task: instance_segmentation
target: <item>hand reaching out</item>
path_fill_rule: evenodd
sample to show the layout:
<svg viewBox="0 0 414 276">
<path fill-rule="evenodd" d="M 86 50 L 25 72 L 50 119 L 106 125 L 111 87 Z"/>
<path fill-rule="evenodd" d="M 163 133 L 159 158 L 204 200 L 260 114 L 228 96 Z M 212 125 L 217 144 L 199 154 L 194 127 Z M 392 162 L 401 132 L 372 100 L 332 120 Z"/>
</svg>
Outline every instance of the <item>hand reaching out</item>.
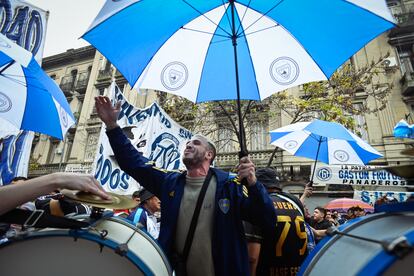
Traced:
<svg viewBox="0 0 414 276">
<path fill-rule="evenodd" d="M 109 98 L 105 96 L 97 96 L 99 97 L 95 97 L 95 106 L 99 117 L 105 124 L 108 130 L 118 127 L 117 121 L 121 108 L 121 102 L 117 102 L 114 107 Z"/>
</svg>

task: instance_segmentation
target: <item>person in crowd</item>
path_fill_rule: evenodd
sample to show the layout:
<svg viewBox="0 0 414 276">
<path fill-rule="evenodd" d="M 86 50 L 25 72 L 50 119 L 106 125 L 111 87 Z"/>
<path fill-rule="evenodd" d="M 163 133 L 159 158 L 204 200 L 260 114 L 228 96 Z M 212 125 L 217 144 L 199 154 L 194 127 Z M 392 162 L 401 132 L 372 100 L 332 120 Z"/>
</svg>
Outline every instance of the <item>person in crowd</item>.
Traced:
<svg viewBox="0 0 414 276">
<path fill-rule="evenodd" d="M 314 209 L 313 216 L 310 222 L 310 226 L 315 230 L 324 230 L 324 231 L 314 231 L 316 244 L 320 241 L 323 236 L 325 236 L 324 232 L 327 229 L 332 226 L 330 222 L 325 219 L 326 214 L 326 210 L 322 207 L 319 206 Z"/>
<path fill-rule="evenodd" d="M 398 203 L 398 200 L 391 196 L 385 195 L 381 197 L 374 203 L 374 208 L 376 208 L 381 205 L 386 204 L 394 203 Z"/>
<path fill-rule="evenodd" d="M 247 248 L 244 236 L 242 220 L 246 220 L 258 225 L 265 229 L 270 229 L 275 222 L 275 216 L 272 202 L 262 185 L 256 181 L 255 166 L 248 157 L 241 158 L 237 169 L 238 173 L 236 177 L 226 172 L 210 167 L 216 155 L 216 148 L 210 140 L 201 135 L 194 135 L 186 144 L 182 159 L 186 168 L 186 172 L 173 171 L 169 172 L 155 167 L 153 162 L 149 162 L 129 141 L 117 124 L 117 119 L 121 109 L 120 101 L 114 107 L 108 97 L 99 96 L 95 98 L 95 104 L 98 115 L 106 125 L 107 135 L 116 158 L 121 168 L 162 201 L 161 210 L 161 227 L 158 241 L 171 262 L 178 276 L 183 270 L 188 275 L 249 275 Z M 195 225 L 194 236 L 191 244 L 187 242 L 186 251 L 184 248 L 198 197 L 203 186 L 207 187 L 198 218 Z M 183 256 L 183 252 L 189 252 L 187 256 Z M 247 185 L 241 185 L 245 180 Z"/>
<path fill-rule="evenodd" d="M 313 191 L 312 185 L 311 187 L 309 183 L 307 184 L 306 185 L 304 191 L 300 198 L 300 200 L 304 207 L 305 206 L 306 206 L 305 202 L 307 198 L 308 198 L 312 195 Z"/>
<path fill-rule="evenodd" d="M 336 217 L 337 215 L 337 211 L 335 216 L 330 210 L 326 210 L 326 214 L 325 219 L 326 220 L 331 223 L 331 225 L 335 226 L 339 226 L 339 224 L 336 218 L 338 217 Z"/>
<path fill-rule="evenodd" d="M 0 214 L 2 214 L 28 201 L 29 201 L 58 189 L 65 189 L 78 190 L 92 193 L 99 196 L 104 199 L 109 200 L 110 196 L 106 193 L 96 179 L 91 175 L 58 172 L 24 181 L 15 185 L 8 185 L 0 187 Z"/>
<path fill-rule="evenodd" d="M 141 191 L 135 191 L 132 195 L 132 199 L 138 203 L 138 207 L 140 205 L 141 201 L 140 197 Z"/>
<path fill-rule="evenodd" d="M 154 239 L 158 239 L 159 233 L 159 229 L 157 225 L 157 218 L 153 215 L 160 210 L 160 201 L 157 197 L 147 190 L 143 189 L 140 194 L 140 202 L 141 200 L 140 206 L 127 217 L 128 220 L 132 221 L 133 224 L 136 225 L 140 224 Z"/>
<path fill-rule="evenodd" d="M 355 206 L 354 209 L 354 213 L 355 217 L 362 217 L 366 215 L 366 213 L 364 209 L 359 206 Z"/>
<path fill-rule="evenodd" d="M 289 275 L 295 275 L 299 270 L 301 264 L 307 255 L 307 236 L 304 215 L 304 209 L 300 201 L 297 197 L 282 191 L 280 184 L 275 171 L 270 168 L 263 168 L 256 171 L 256 177 L 266 188 L 273 202 L 275 215 L 277 216 L 277 223 L 275 223 L 271 235 L 261 237 L 260 232 L 256 231 L 252 233 L 249 232 L 250 227 L 246 229 L 246 237 L 248 241 L 249 247 L 253 246 L 258 249 L 249 251 L 250 260 L 258 260 L 257 271 L 251 267 L 252 272 L 251 275 L 285 275 L 287 271 Z"/>
<path fill-rule="evenodd" d="M 348 221 L 354 219 L 356 217 L 355 214 L 355 206 L 351 207 L 347 210 L 347 219 Z"/>
<path fill-rule="evenodd" d="M 339 224 L 340 225 L 341 225 L 347 222 L 346 217 L 346 215 L 345 214 L 341 214 L 336 211 L 333 212 L 333 213 L 337 219 L 337 220 Z"/>
</svg>

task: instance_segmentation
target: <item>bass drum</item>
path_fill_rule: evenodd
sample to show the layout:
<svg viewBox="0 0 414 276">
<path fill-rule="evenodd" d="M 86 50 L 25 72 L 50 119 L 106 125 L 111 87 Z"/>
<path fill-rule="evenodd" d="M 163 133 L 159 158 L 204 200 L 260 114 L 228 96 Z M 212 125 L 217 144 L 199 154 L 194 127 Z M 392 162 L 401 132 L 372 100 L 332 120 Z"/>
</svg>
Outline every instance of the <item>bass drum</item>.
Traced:
<svg viewBox="0 0 414 276">
<path fill-rule="evenodd" d="M 53 275 L 61 276 L 86 275 L 90 276 L 95 275 L 103 276 L 108 275 L 172 275 L 172 271 L 166 257 L 158 245 L 148 234 L 132 225 L 122 218 L 110 217 L 99 220 L 89 228 L 85 230 L 67 230 L 47 229 L 30 232 L 25 236 L 0 246 L 0 275 L 36 276 Z"/>
<path fill-rule="evenodd" d="M 337 276 L 346 275 L 413 275 L 414 261 L 414 253 L 413 249 L 414 241 L 414 202 L 406 203 L 392 204 L 385 206 L 381 206 L 377 213 L 356 219 L 339 227 L 339 231 L 356 236 L 381 241 L 394 241 L 398 238 L 406 240 L 408 249 L 405 253 L 403 257 L 399 258 L 393 253 L 386 252 L 381 244 L 336 234 L 331 237 L 324 238 L 310 254 L 302 265 L 299 275 L 333 275 Z"/>
</svg>

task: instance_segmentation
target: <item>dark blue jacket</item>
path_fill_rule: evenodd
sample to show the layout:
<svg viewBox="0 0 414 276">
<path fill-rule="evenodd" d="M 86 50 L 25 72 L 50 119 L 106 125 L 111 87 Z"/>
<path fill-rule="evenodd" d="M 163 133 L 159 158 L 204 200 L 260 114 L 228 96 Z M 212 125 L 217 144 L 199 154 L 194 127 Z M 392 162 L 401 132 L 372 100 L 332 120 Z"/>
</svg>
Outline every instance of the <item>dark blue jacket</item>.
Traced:
<svg viewBox="0 0 414 276">
<path fill-rule="evenodd" d="M 242 220 L 246 220 L 265 229 L 270 229 L 272 224 L 277 223 L 272 202 L 262 184 L 258 183 L 248 188 L 240 184 L 236 178 L 227 172 L 212 168 L 217 180 L 212 246 L 213 261 L 216 275 L 249 275 L 248 257 Z M 178 219 L 179 209 L 184 190 L 185 180 L 185 173 L 179 172 L 170 172 L 154 167 L 152 162 L 142 156 L 131 144 L 120 128 L 116 128 L 107 132 L 108 137 L 116 158 L 121 168 L 161 200 L 161 227 L 158 242 L 170 259 L 173 252 L 176 224 Z"/>
</svg>

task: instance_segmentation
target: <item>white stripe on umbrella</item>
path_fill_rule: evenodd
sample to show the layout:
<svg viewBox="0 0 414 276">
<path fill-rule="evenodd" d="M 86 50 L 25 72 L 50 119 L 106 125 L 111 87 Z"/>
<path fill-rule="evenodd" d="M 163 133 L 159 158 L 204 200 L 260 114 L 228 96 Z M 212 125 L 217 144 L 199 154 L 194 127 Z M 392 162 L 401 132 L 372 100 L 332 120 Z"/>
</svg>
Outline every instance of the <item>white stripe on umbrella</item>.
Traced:
<svg viewBox="0 0 414 276">
<path fill-rule="evenodd" d="M 278 23 L 267 17 L 251 9 L 246 9 L 244 5 L 236 4 L 237 10 L 240 16 L 244 16 L 242 23 L 243 28 L 245 29 L 247 41 L 255 71 L 260 93 L 260 98 L 264 99 L 272 95 L 275 91 L 279 91 L 312 81 L 323 80 L 327 79 L 319 67 L 304 49 L 304 47 L 287 31 L 280 25 L 275 27 Z"/>
<path fill-rule="evenodd" d="M 395 22 L 395 20 L 390 12 L 390 9 L 386 6 L 386 2 L 384 1 L 377 1 L 357 0 L 346 0 L 346 1 L 354 4 L 370 11 L 380 16 L 389 21 L 394 22 Z"/>
<path fill-rule="evenodd" d="M 177 31 L 158 51 L 152 59 L 151 63 L 147 66 L 145 74 L 142 74 L 137 83 L 140 89 L 144 89 L 149 88 L 164 91 L 166 90 L 170 93 L 184 97 L 196 103 L 197 94 L 193 92 L 198 90 L 204 62 L 213 34 L 218 27 L 210 21 L 217 22 L 223 17 L 226 7 L 221 6 L 202 16 L 198 17 Z M 195 30 L 203 30 L 203 32 L 193 31 Z"/>
<path fill-rule="evenodd" d="M 0 98 L 2 98 L 2 102 L 8 106 L 2 106 L 1 110 L 1 117 L 6 120 L 7 120 L 17 127 L 21 126 L 25 110 L 27 95 L 26 93 L 22 93 L 23 89 L 21 88 L 26 86 L 26 79 L 23 77 L 24 75 L 21 65 L 17 63 L 15 63 L 8 67 L 0 76 L 1 85 L 0 90 Z M 13 91 L 13 94 L 8 92 Z"/>
<path fill-rule="evenodd" d="M 350 141 L 335 139 L 328 139 L 328 156 L 329 164 L 359 164 L 363 165 L 364 163 L 359 157 L 358 155 L 348 142 Z"/>
<path fill-rule="evenodd" d="M 309 133 L 305 132 L 306 131 L 301 131 L 301 133 L 297 132 L 292 132 L 282 137 L 271 143 L 271 144 L 283 149 L 294 155 L 296 152 L 301 146 L 306 139 L 310 138 L 311 139 L 315 139 L 309 137 Z"/>
<path fill-rule="evenodd" d="M 62 133 L 62 137 L 64 137 L 67 131 L 70 127 L 76 123 L 72 118 L 57 101 L 53 98 L 54 103 L 56 107 L 56 111 L 59 113 L 57 114 L 59 117 L 60 125 Z"/>
</svg>

